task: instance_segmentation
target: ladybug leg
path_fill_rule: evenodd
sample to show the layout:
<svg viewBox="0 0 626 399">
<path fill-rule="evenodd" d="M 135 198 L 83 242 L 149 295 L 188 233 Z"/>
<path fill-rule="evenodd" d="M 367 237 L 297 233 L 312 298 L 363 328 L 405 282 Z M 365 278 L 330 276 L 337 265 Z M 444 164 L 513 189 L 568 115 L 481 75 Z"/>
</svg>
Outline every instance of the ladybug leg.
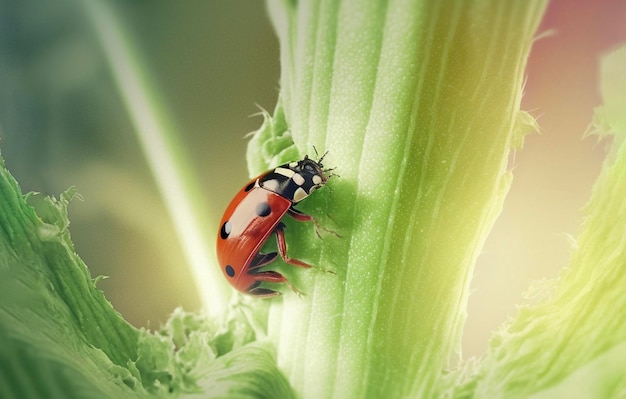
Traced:
<svg viewBox="0 0 626 399">
<path fill-rule="evenodd" d="M 254 273 L 254 269 L 255 270 L 264 266 L 274 261 L 278 255 L 275 251 L 267 254 L 258 253 L 252 260 L 249 267 L 249 273 Z"/>
<path fill-rule="evenodd" d="M 317 224 L 317 223 L 314 217 L 310 215 L 304 213 L 298 210 L 292 206 L 287 211 L 288 214 L 295 219 L 302 222 L 311 222 L 311 221 Z"/>
<path fill-rule="evenodd" d="M 277 245 L 279 253 L 284 262 L 296 266 L 306 268 L 311 268 L 312 266 L 305 262 L 295 259 L 289 258 L 287 254 L 286 243 L 284 232 L 284 227 L 285 227 L 283 223 L 279 223 L 275 230 L 277 238 Z M 309 217 L 311 217 L 307 215 L 301 214 Z"/>
<path fill-rule="evenodd" d="M 287 214 L 296 220 L 302 222 L 312 222 L 314 223 L 316 235 L 321 239 L 322 238 L 320 232 L 322 230 L 330 233 L 336 236 L 342 238 L 339 234 L 333 231 L 320 226 L 316 219 L 312 216 L 304 213 L 296 209 L 293 206 L 288 209 Z"/>
<path fill-rule="evenodd" d="M 248 294 L 258 298 L 267 298 L 274 297 L 280 295 L 280 292 L 271 289 L 258 287 L 258 284 L 254 284 L 253 286 L 249 287 L 246 291 Z"/>
<path fill-rule="evenodd" d="M 309 264 L 299 260 L 290 258 L 288 257 L 286 247 L 286 241 L 284 235 L 284 227 L 285 227 L 283 223 L 279 223 L 275 231 L 277 236 L 277 244 L 279 253 L 282 259 L 287 263 L 295 266 L 307 268 L 313 267 Z M 334 271 L 325 269 L 323 268 L 317 267 L 314 269 L 327 273 L 336 274 Z M 310 217 L 308 214 L 304 216 Z"/>
<path fill-rule="evenodd" d="M 312 267 L 311 265 L 300 260 L 292 259 L 287 256 L 286 247 L 286 243 L 284 235 L 284 225 L 281 221 L 278 225 L 276 229 L 277 241 L 278 250 L 281 257 L 285 262 L 296 266 L 308 268 Z M 304 217 L 302 221 L 316 220 L 312 216 L 308 215 L 294 209 L 295 208 L 290 208 L 290 210 L 293 210 Z M 325 269 L 324 268 L 316 267 L 316 269 L 327 273 L 336 274 L 334 271 Z M 316 228 L 316 232 L 319 238 L 319 233 Z"/>
<path fill-rule="evenodd" d="M 298 221 L 303 222 L 312 222 L 314 223 L 316 235 L 321 239 L 322 238 L 319 232 L 321 228 L 318 223 L 316 219 L 312 216 L 304 213 L 296 209 L 293 206 L 288 209 L 287 213 L 293 218 Z"/>
<path fill-rule="evenodd" d="M 280 283 L 284 283 L 289 286 L 292 291 L 301 296 L 302 292 L 298 290 L 280 273 L 273 271 L 259 271 L 260 268 L 274 261 L 278 255 L 275 251 L 267 254 L 257 254 L 251 263 L 248 273 L 254 276 L 255 283 L 245 290 L 251 295 L 261 298 L 265 298 L 280 295 L 280 293 L 271 289 L 259 286 L 261 282 Z"/>
<path fill-rule="evenodd" d="M 257 286 L 262 282 L 279 283 L 284 283 L 295 293 L 299 296 L 303 295 L 303 293 L 295 288 L 287 279 L 286 277 L 279 273 L 275 271 L 258 271 L 253 273 L 255 278 L 255 282 L 252 286 L 247 289 L 247 292 L 252 295 L 259 297 L 270 297 L 275 296 L 281 293 L 267 288 L 262 288 Z"/>
</svg>

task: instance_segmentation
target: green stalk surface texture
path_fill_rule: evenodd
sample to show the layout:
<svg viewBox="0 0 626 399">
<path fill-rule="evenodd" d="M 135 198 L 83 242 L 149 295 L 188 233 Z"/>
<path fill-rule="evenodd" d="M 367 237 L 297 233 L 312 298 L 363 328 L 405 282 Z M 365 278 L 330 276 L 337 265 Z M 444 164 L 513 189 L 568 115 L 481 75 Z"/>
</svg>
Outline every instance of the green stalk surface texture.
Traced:
<svg viewBox="0 0 626 399">
<path fill-rule="evenodd" d="M 335 273 L 281 269 L 307 294 L 302 298 L 288 294 L 270 310 L 269 329 L 278 346 L 278 363 L 302 398 L 375 398 L 434 397 L 439 376 L 459 346 L 466 310 L 468 287 L 477 255 L 500 210 L 512 178 L 506 164 L 511 151 L 521 146 L 524 135 L 534 129 L 534 120 L 520 109 L 525 64 L 546 1 L 303 1 L 269 0 L 269 11 L 281 45 L 281 98 L 275 113 L 250 143 L 248 158 L 251 174 L 313 152 L 314 145 L 320 153 L 329 151 L 323 163 L 339 175 L 299 207 L 317 217 L 320 224 L 341 236 L 323 231 L 319 240 L 310 226 L 286 225 L 290 255 Z"/>
</svg>

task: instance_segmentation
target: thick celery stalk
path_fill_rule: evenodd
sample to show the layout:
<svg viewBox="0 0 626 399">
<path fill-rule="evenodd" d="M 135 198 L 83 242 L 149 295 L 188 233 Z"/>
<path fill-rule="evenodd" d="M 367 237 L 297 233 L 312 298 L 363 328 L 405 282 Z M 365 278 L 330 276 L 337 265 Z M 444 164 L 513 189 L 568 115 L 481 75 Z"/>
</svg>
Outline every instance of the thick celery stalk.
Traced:
<svg viewBox="0 0 626 399">
<path fill-rule="evenodd" d="M 298 273 L 300 287 L 308 294 L 304 299 L 289 295 L 271 310 L 269 328 L 278 345 L 278 361 L 297 391 L 307 398 L 432 397 L 437 391 L 440 374 L 459 345 L 472 267 L 486 237 L 498 214 L 512 178 L 506 163 L 511 150 L 520 147 L 524 134 L 534 129 L 534 120 L 519 109 L 526 59 L 546 2 L 508 1 L 341 1 L 294 1 L 269 0 L 269 8 L 281 45 L 281 99 L 273 128 L 262 129 L 249 150 L 252 173 L 264 169 L 272 159 L 262 155 L 282 154 L 281 136 L 291 137 L 299 154 L 330 150 L 324 162 L 341 176 L 332 179 L 327 191 L 302 205 L 342 238 L 328 234 L 318 241 L 311 229 L 287 226 L 294 254 L 306 247 L 314 249 L 300 256 L 323 268 L 337 273 Z"/>
</svg>

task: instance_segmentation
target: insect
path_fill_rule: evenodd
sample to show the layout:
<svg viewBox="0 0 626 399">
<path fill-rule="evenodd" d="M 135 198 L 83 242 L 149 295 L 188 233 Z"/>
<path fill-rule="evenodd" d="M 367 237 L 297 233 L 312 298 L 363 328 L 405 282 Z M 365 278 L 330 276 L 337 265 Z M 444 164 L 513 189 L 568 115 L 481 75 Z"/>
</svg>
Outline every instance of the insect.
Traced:
<svg viewBox="0 0 626 399">
<path fill-rule="evenodd" d="M 284 232 L 285 226 L 281 220 L 286 214 L 298 221 L 315 223 L 317 233 L 317 223 L 314 218 L 294 208 L 296 204 L 308 197 L 315 190 L 325 185 L 328 179 L 333 175 L 328 173 L 332 170 L 323 168 L 322 161 L 327 152 L 317 161 L 305 156 L 302 160 L 285 164 L 268 171 L 253 179 L 238 192 L 227 208 L 221 220 L 217 240 L 217 253 L 219 264 L 226 278 L 234 288 L 244 293 L 258 297 L 272 297 L 281 293 L 261 286 L 262 282 L 285 283 L 296 293 L 300 293 L 283 275 L 275 271 L 261 270 L 261 268 L 276 260 L 278 255 L 288 264 L 299 267 L 310 268 L 310 264 L 288 257 Z M 260 249 L 273 233 L 276 237 L 278 252 L 260 253 Z"/>
</svg>

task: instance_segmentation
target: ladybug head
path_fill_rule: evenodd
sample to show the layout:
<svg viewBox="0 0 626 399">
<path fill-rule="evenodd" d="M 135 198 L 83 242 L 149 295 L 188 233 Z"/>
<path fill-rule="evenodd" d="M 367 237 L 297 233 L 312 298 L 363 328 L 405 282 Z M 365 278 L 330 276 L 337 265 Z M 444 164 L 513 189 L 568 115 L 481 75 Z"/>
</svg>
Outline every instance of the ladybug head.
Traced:
<svg viewBox="0 0 626 399">
<path fill-rule="evenodd" d="M 305 198 L 318 188 L 323 186 L 327 182 L 328 178 L 325 174 L 321 160 L 317 161 L 309 158 L 306 154 L 303 160 L 289 164 L 288 166 L 294 173 L 292 180 L 297 183 L 301 183 L 299 186 L 301 190 L 296 190 L 295 194 L 293 198 L 293 202 L 298 202 Z"/>
<path fill-rule="evenodd" d="M 326 184 L 328 178 L 333 175 L 327 175 L 332 169 L 324 169 L 322 163 L 325 154 L 317 161 L 311 159 L 306 155 L 302 160 L 282 165 L 261 177 L 259 181 L 260 186 L 271 191 L 273 191 L 290 200 L 294 203 L 297 203 L 304 199 L 314 191 Z"/>
</svg>

